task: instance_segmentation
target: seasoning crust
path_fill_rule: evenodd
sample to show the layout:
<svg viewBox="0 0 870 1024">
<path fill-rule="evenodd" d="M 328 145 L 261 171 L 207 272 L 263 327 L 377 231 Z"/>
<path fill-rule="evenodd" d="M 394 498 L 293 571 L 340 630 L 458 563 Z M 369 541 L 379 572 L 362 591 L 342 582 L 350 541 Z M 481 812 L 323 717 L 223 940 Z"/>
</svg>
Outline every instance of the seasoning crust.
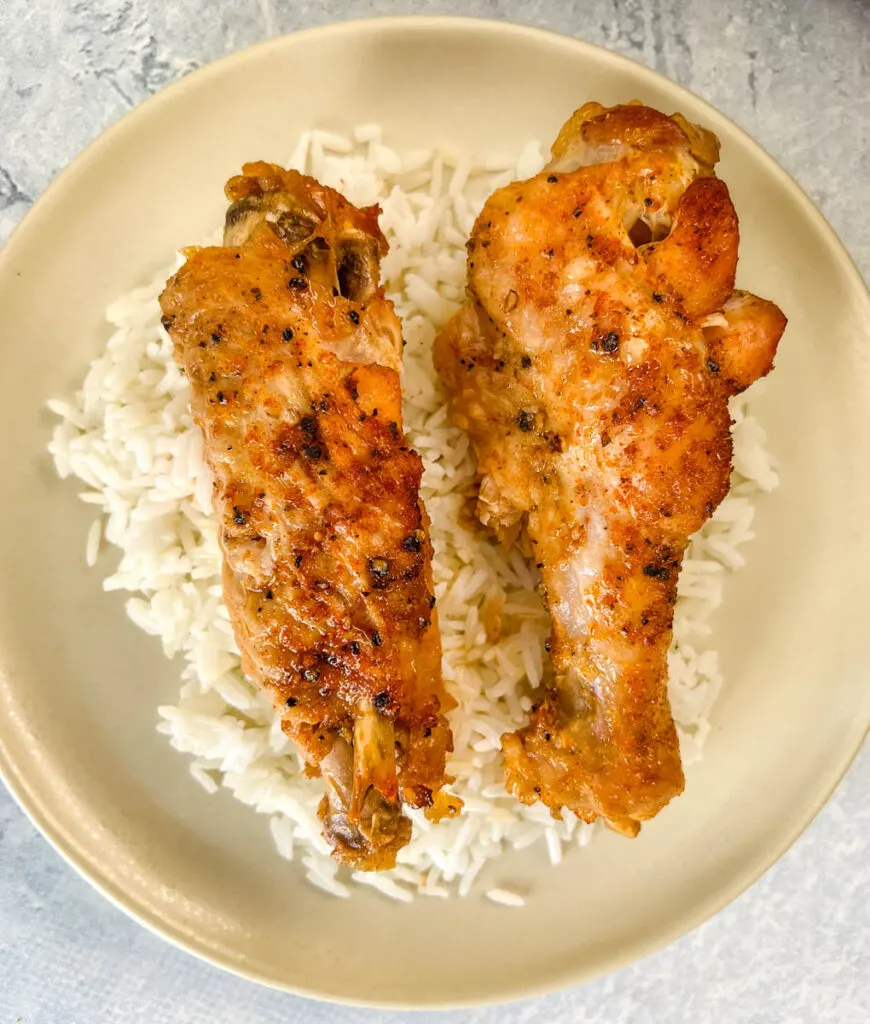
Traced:
<svg viewBox="0 0 870 1024">
<path fill-rule="evenodd" d="M 678 740 L 667 697 L 667 663 L 679 571 L 688 542 L 728 492 L 732 450 L 727 399 L 769 371 L 786 319 L 775 305 L 734 289 L 739 227 L 727 186 L 713 174 L 719 148 L 716 137 L 676 114 L 671 117 L 637 103 L 606 109 L 592 102 L 577 111 L 561 129 L 544 172 L 494 192 L 478 218 L 468 244 L 468 300 L 435 340 L 435 364 L 450 397 L 452 421 L 468 432 L 478 461 L 477 517 L 505 543 L 518 542 L 540 570 L 551 618 L 552 683 L 537 696 L 527 727 L 502 737 L 507 788 L 526 804 L 541 799 L 557 817 L 565 806 L 588 822 L 600 817 L 628 836 L 682 790 L 684 782 Z"/>
<path fill-rule="evenodd" d="M 303 175 L 263 162 L 247 164 L 226 186 L 229 205 L 223 246 L 193 249 L 160 298 L 164 325 L 174 341 L 176 359 L 190 380 L 193 417 L 203 433 L 205 455 L 214 475 L 214 507 L 220 521 L 224 594 L 246 674 L 267 689 L 310 774 L 322 776 L 327 790 L 319 812 L 337 859 L 365 870 L 391 867 L 411 832 L 401 805 L 459 807 L 439 791 L 445 782 L 444 763 L 453 741 L 444 713 L 452 706 L 441 679 L 439 634 L 433 594 L 428 519 L 419 498 L 422 462 L 403 436 L 399 371 L 402 345 L 400 322 L 378 283 L 379 262 L 388 248 L 377 224 L 378 208 L 357 209 L 336 192 Z"/>
</svg>

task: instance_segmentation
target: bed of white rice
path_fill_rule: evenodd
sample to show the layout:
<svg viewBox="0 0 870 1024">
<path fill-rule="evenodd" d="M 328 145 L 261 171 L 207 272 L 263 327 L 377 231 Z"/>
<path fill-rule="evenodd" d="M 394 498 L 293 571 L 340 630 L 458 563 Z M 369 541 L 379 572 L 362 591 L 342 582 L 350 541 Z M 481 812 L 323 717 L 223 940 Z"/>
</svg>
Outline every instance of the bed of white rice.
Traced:
<svg viewBox="0 0 870 1024">
<path fill-rule="evenodd" d="M 208 794 L 224 787 L 267 819 L 278 855 L 301 862 L 308 881 L 340 897 L 351 896 L 354 882 L 374 887 L 391 898 L 467 896 L 473 890 L 507 906 L 522 905 L 529 894 L 498 887 L 497 864 L 486 873 L 487 885 L 476 881 L 483 866 L 506 850 L 538 845 L 555 865 L 574 847 L 586 846 L 597 830 L 567 814 L 557 823 L 543 806 L 525 807 L 505 795 L 500 765 L 500 735 L 521 725 L 530 704 L 529 689 L 541 680 L 548 620 L 535 589 L 536 573 L 515 550 L 504 556 L 478 534 L 460 526 L 460 510 L 474 470 L 465 436 L 447 424 L 444 397 L 429 359 L 433 335 L 463 298 L 466 241 L 474 215 L 495 185 L 536 172 L 543 163 L 540 147 L 532 142 L 518 158 L 493 156 L 482 160 L 444 151 L 396 152 L 383 144 L 379 127 L 362 125 L 350 139 L 314 130 L 302 138 L 288 163 L 339 189 L 358 205 L 379 202 L 390 251 L 383 264 L 384 283 L 404 323 L 405 428 L 424 461 L 423 496 L 431 517 L 445 680 L 460 704 L 451 717 L 456 749 L 448 765 L 465 810 L 458 819 L 433 825 L 414 811 L 414 837 L 392 872 L 350 874 L 331 859 L 316 816 L 322 785 L 301 775 L 299 761 L 267 699 L 243 677 L 221 591 L 217 531 L 210 507 L 210 477 L 188 408 L 188 384 L 173 362 L 170 342 L 160 326 L 157 299 L 172 265 L 107 309 L 113 334 L 73 400 L 50 403 L 59 418 L 50 447 L 61 477 L 77 476 L 87 487 L 79 496 L 98 513 L 86 540 L 86 559 L 93 566 L 105 542 L 120 549 L 120 562 L 102 586 L 130 593 L 125 607 L 131 619 L 183 662 L 178 702 L 157 708 L 158 728 L 189 761 L 189 772 Z M 753 497 L 778 482 L 760 429 L 742 397 L 734 401 L 735 472 L 731 494 L 692 544 L 681 575 L 670 666 L 670 694 L 686 764 L 698 759 L 709 728 L 708 717 L 722 682 L 707 620 L 722 600 L 724 576 L 744 564 L 740 548 L 752 537 Z M 481 619 L 483 602 L 503 602 L 502 635 L 489 643 Z"/>
</svg>

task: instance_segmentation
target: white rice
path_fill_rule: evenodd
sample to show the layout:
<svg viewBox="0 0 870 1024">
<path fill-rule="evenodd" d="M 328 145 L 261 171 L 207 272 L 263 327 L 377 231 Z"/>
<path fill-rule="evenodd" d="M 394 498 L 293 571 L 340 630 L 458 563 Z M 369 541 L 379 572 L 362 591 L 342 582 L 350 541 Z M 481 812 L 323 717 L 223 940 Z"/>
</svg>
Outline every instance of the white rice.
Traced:
<svg viewBox="0 0 870 1024">
<path fill-rule="evenodd" d="M 128 592 L 127 613 L 140 628 L 160 638 L 167 656 L 183 655 L 182 685 L 177 703 L 159 708 L 159 729 L 176 749 L 191 756 L 190 773 L 209 794 L 223 787 L 267 818 L 278 855 L 301 862 L 311 883 L 339 897 L 348 897 L 355 881 L 393 898 L 468 896 L 482 869 L 504 851 L 539 844 L 556 865 L 571 846 L 585 846 L 597 829 L 570 815 L 556 822 L 542 805 L 526 807 L 506 796 L 500 765 L 500 735 L 521 725 L 530 706 L 529 687 L 541 679 L 549 620 L 534 589 L 536 574 L 515 551 L 506 557 L 458 523 L 464 493 L 474 474 L 466 437 L 447 423 L 444 398 L 429 358 L 434 332 L 463 299 L 465 279 L 465 244 L 475 213 L 495 186 L 537 172 L 543 161 L 540 146 L 531 142 L 516 159 L 423 151 L 400 154 L 385 146 L 378 126 L 364 125 L 349 138 L 312 130 L 301 138 L 290 161 L 362 205 L 379 202 L 390 251 L 382 266 L 385 286 L 404 322 L 405 423 L 412 443 L 424 461 L 423 494 L 432 522 L 435 585 L 443 640 L 445 680 L 459 704 L 451 719 L 456 747 L 447 767 L 466 806 L 459 818 L 433 825 L 413 810 L 414 838 L 391 873 L 351 875 L 332 861 L 316 815 L 322 785 L 305 777 L 268 699 L 243 676 L 220 586 L 220 553 L 210 503 L 211 479 L 189 411 L 187 382 L 172 360 L 172 345 L 160 325 L 157 298 L 172 267 L 113 303 L 106 315 L 115 331 L 73 400 L 49 404 L 61 419 L 49 447 L 61 477 L 77 476 L 87 487 L 79 496 L 100 510 L 85 542 L 87 564 L 95 565 L 103 539 L 121 550 L 120 560 L 103 587 Z M 716 651 L 708 648 L 709 617 L 722 601 L 725 574 L 744 565 L 740 548 L 752 538 L 753 498 L 778 484 L 763 432 L 741 397 L 733 401 L 735 468 L 732 492 L 691 545 L 682 570 L 669 665 L 671 699 L 686 765 L 698 760 L 709 728 L 708 717 L 722 683 Z M 486 641 L 483 602 L 503 602 L 502 635 L 495 643 Z M 489 866 L 486 898 L 508 906 L 523 906 L 524 897 L 491 884 L 498 867 Z"/>
<path fill-rule="evenodd" d="M 494 888 L 486 892 L 487 898 L 493 902 L 508 906 L 524 906 L 526 901 L 522 896 L 509 890 Z"/>
</svg>

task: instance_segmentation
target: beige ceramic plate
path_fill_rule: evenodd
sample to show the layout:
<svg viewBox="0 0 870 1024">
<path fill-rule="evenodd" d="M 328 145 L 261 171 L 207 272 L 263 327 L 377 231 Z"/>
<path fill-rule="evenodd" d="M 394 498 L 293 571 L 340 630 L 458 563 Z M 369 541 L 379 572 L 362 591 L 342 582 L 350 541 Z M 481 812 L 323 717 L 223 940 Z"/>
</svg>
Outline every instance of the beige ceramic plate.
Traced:
<svg viewBox="0 0 870 1024">
<path fill-rule="evenodd" d="M 112 900 L 169 939 L 225 968 L 273 985 L 333 1000 L 432 1007 L 516 997 L 587 978 L 639 957 L 700 923 L 744 889 L 787 848 L 829 795 L 861 742 L 868 722 L 866 580 L 870 573 L 867 409 L 870 402 L 870 303 L 862 282 L 831 230 L 791 180 L 744 133 L 697 98 L 644 68 L 585 44 L 526 28 L 463 20 L 404 19 L 344 24 L 276 40 L 194 74 L 139 108 L 90 147 L 48 190 L 1 255 L 0 320 L 6 385 L 0 407 L 5 510 L 0 552 L 0 766 L 8 785 L 51 842 Z M 687 792 L 632 842 L 608 834 L 552 870 L 537 850 L 498 863 L 498 878 L 532 890 L 528 906 L 519 912 L 477 899 L 393 904 L 368 891 L 339 902 L 309 887 L 273 852 L 265 822 L 223 794 L 208 799 L 187 773 L 186 764 L 155 732 L 155 707 L 176 694 L 179 668 L 125 618 L 120 598 L 104 594 L 81 556 L 89 513 L 54 476 L 44 449 L 51 428 L 44 401 L 73 388 L 106 339 L 103 306 L 163 263 L 179 243 L 197 238 L 221 220 L 223 182 L 246 158 L 283 159 L 300 131 L 312 125 L 340 130 L 377 119 L 393 145 L 519 148 L 530 136 L 548 141 L 568 114 L 586 100 L 625 101 L 635 97 L 707 124 L 723 141 L 722 166 L 742 221 L 740 283 L 782 304 L 791 322 L 760 414 L 782 467 L 782 488 L 761 503 L 748 569 L 732 580 L 716 628 L 727 680 L 703 763 L 689 773 Z"/>
</svg>

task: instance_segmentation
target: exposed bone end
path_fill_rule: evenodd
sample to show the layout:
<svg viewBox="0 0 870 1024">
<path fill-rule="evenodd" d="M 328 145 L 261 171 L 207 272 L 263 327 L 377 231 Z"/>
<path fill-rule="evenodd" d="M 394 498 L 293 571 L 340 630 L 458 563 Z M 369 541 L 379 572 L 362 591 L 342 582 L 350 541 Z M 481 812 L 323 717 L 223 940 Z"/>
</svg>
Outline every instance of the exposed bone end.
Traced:
<svg viewBox="0 0 870 1024">
<path fill-rule="evenodd" d="M 690 153 L 702 166 L 704 173 L 710 173 L 718 158 L 718 140 L 714 134 L 692 124 L 679 114 L 670 117 L 637 101 L 607 108 L 598 103 L 588 103 L 574 112 L 561 128 L 551 150 L 552 160 L 549 166 L 551 170 L 570 171 L 583 166 L 617 160 L 627 151 L 680 150 Z"/>
<path fill-rule="evenodd" d="M 262 226 L 269 228 L 296 255 L 302 255 L 310 266 L 310 272 L 342 296 L 355 302 L 366 303 L 376 294 L 379 284 L 379 261 L 387 252 L 386 241 L 378 226 L 379 206 L 357 209 L 335 191 L 327 189 L 311 177 L 264 162 L 244 164 L 242 174 L 229 179 L 225 191 L 231 202 L 225 218 L 224 246 L 241 246 Z"/>
<path fill-rule="evenodd" d="M 373 787 L 388 801 L 395 802 L 398 797 L 398 784 L 396 768 L 395 733 L 394 723 L 380 714 L 367 702 L 361 713 L 355 720 L 354 726 L 352 815 L 359 815 L 368 791 Z"/>
<path fill-rule="evenodd" d="M 359 797 L 355 797 L 356 779 L 354 748 L 339 736 L 319 765 L 327 793 L 317 811 L 323 823 L 324 836 L 333 848 L 333 856 L 343 864 L 362 870 L 384 870 L 395 867 L 397 852 L 409 842 L 411 835 L 411 821 L 404 816 L 398 799 L 390 800 L 372 785 Z M 393 774 L 395 774 L 395 756 L 393 752 Z"/>
</svg>

